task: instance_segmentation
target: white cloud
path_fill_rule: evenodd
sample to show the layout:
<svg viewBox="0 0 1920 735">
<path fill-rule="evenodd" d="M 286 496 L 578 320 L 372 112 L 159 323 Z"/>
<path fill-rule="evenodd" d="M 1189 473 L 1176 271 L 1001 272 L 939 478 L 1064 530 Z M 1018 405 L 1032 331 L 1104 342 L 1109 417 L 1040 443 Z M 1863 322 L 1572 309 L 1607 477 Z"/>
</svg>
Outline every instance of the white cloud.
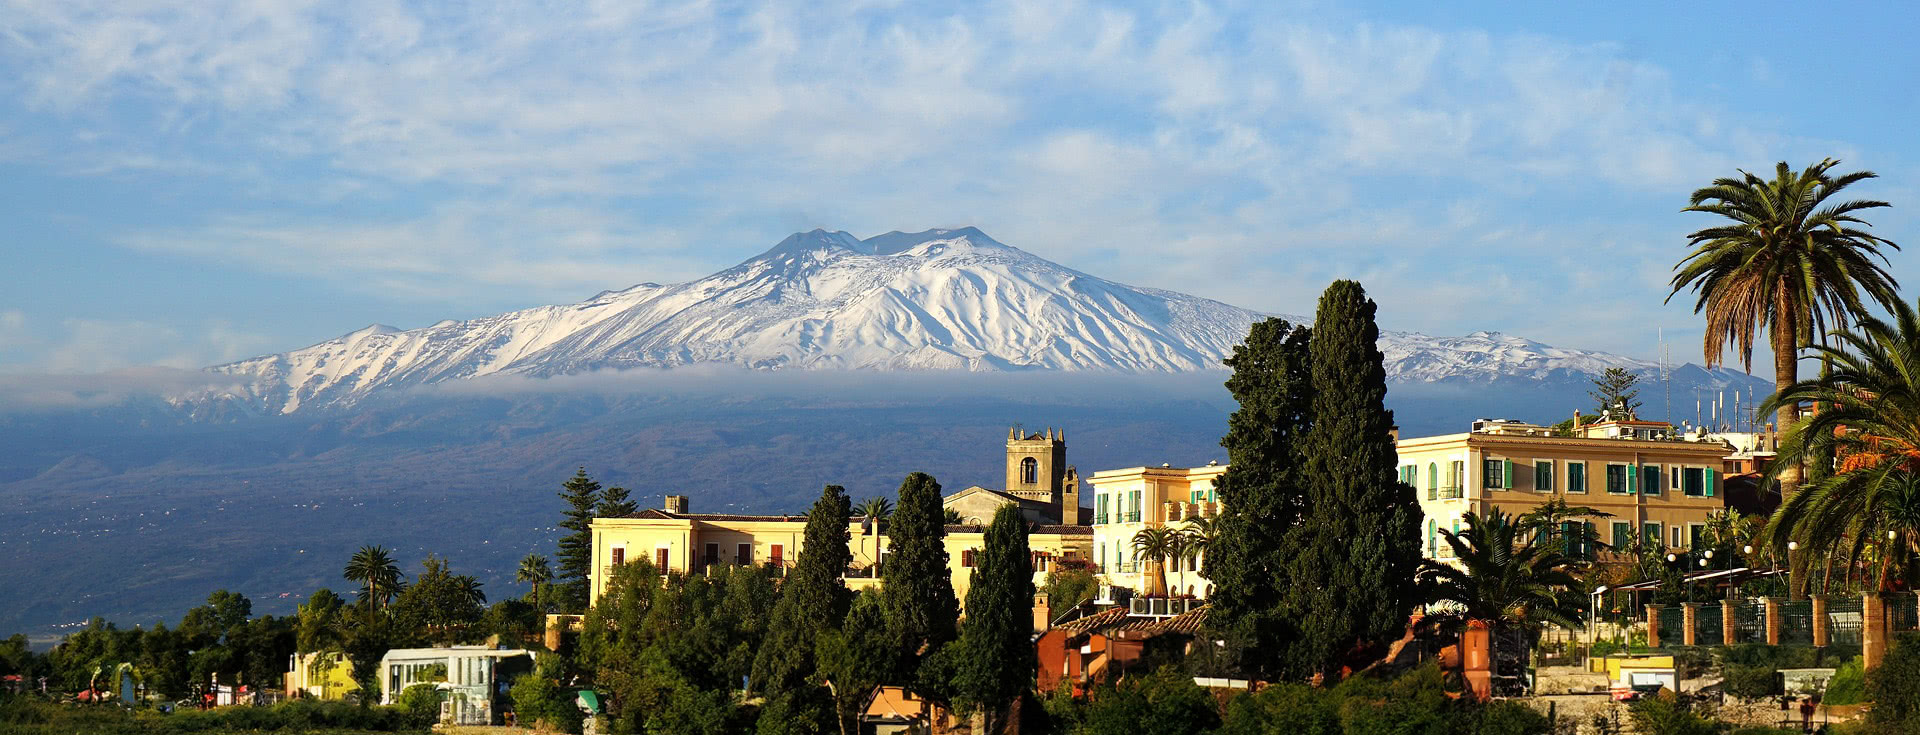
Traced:
<svg viewBox="0 0 1920 735">
<path fill-rule="evenodd" d="M 773 218 L 866 232 L 971 222 L 1007 241 L 1106 277 L 1220 296 L 1261 310 L 1302 309 L 1329 277 L 1371 275 L 1396 288 L 1426 279 L 1464 285 L 1506 268 L 1502 298 L 1477 302 L 1449 290 L 1439 309 L 1408 299 L 1410 327 L 1441 331 L 1518 303 L 1552 303 L 1574 274 L 1515 275 L 1558 263 L 1556 248 L 1582 248 L 1650 193 L 1678 200 L 1693 183 L 1806 145 L 1775 131 L 1749 129 L 1689 98 L 1671 73 L 1604 43 L 1324 20 L 1280 6 L 1174 2 L 1132 10 L 1074 2 L 1010 2 L 925 13 L 888 3 L 797 6 L 703 2 L 601 3 L 564 12 L 516 5 L 436 7 L 386 3 L 154 4 L 14 1 L 0 55 L 29 111 L 91 131 L 73 146 L 71 171 L 198 168 L 216 160 L 275 197 L 254 211 L 209 212 L 200 226 L 126 236 L 133 247 L 434 296 L 489 286 L 569 298 L 642 280 L 678 280 L 723 267 L 779 238 L 764 227 Z M 1585 197 L 1590 207 L 1549 223 L 1527 202 L 1536 194 Z M 307 202 L 377 203 L 384 215 L 318 215 Z M 1644 262 L 1587 265 L 1601 279 L 1630 277 Z M 265 173 L 283 165 L 303 174 L 292 184 Z M 1642 218 L 1635 234 L 1673 236 Z M 400 215 L 389 212 L 412 196 L 427 200 Z"/>
<path fill-rule="evenodd" d="M 112 320 L 73 318 L 37 320 L 18 309 L 0 311 L 0 373 L 88 374 L 139 366 L 191 369 L 259 354 L 274 345 L 272 338 L 235 329 L 229 322 L 211 321 L 190 328 L 144 320 Z"/>
</svg>

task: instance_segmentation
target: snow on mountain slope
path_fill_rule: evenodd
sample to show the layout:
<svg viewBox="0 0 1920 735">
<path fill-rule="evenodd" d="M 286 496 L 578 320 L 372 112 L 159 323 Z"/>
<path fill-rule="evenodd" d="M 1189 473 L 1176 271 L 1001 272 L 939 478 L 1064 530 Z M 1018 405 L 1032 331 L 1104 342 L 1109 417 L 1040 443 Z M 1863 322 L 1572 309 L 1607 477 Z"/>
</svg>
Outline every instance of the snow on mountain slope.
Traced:
<svg viewBox="0 0 1920 735">
<path fill-rule="evenodd" d="M 1080 273 L 993 240 L 971 227 L 861 238 L 821 230 L 792 235 L 756 258 L 701 280 L 672 285 L 644 284 L 570 305 L 547 306 L 406 331 L 375 325 L 311 347 L 209 368 L 213 372 L 252 379 L 250 402 L 262 410 L 286 413 L 313 406 L 353 403 L 379 390 L 499 374 L 554 376 L 594 370 L 724 363 L 761 369 L 958 370 L 1091 370 L 1173 373 L 1215 369 L 1262 314 L 1187 294 L 1129 286 Z M 1390 378 L 1426 382 L 1592 374 L 1612 365 L 1643 371 L 1651 364 L 1614 355 L 1563 349 L 1489 332 L 1441 339 L 1411 333 L 1386 333 L 1381 340 Z"/>
</svg>

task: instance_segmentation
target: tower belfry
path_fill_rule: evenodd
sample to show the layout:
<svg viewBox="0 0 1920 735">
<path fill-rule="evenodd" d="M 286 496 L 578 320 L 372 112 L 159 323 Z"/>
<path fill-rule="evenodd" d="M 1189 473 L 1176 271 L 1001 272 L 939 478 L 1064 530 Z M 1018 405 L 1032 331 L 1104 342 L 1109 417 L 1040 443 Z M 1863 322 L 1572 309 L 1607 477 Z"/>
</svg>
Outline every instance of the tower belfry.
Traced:
<svg viewBox="0 0 1920 735">
<path fill-rule="evenodd" d="M 1066 445 L 1063 432 L 1050 427 L 1043 432 L 1025 433 L 1019 426 L 1010 429 L 1006 452 L 1006 479 L 1005 490 L 1016 497 L 1042 502 L 1055 503 L 1060 501 L 1067 469 L 1065 458 Z"/>
</svg>

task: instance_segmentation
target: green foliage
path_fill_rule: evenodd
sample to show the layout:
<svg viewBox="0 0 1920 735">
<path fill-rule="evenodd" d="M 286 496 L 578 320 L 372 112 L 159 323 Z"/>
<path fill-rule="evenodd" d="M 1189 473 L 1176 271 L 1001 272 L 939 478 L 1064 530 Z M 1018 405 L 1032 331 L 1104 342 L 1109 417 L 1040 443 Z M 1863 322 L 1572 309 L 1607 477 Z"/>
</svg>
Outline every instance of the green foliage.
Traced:
<svg viewBox="0 0 1920 735">
<path fill-rule="evenodd" d="M 1639 700 L 1629 709 L 1629 717 L 1635 732 L 1641 735 L 1714 735 L 1719 731 L 1713 722 L 1696 714 L 1670 697 L 1656 696 Z"/>
<path fill-rule="evenodd" d="M 1209 622 L 1212 634 L 1225 641 L 1237 667 L 1248 675 L 1271 680 L 1279 675 L 1277 652 L 1298 635 L 1294 618 L 1283 609 L 1283 591 L 1289 588 L 1284 540 L 1307 508 L 1300 479 L 1300 439 L 1311 426 L 1310 330 L 1275 317 L 1254 324 L 1245 340 L 1224 363 L 1234 371 L 1225 385 L 1239 404 L 1220 443 L 1228 452 L 1230 465 L 1215 483 L 1222 507 L 1214 528 L 1214 540 L 1204 559 L 1202 572 L 1215 585 Z"/>
<path fill-rule="evenodd" d="M 1773 696 L 1780 693 L 1777 670 L 1770 666 L 1733 664 L 1723 667 L 1723 682 L 1722 689 L 1728 694 L 1747 699 L 1758 699 Z"/>
<path fill-rule="evenodd" d="M 1474 731 L 1475 735 L 1546 735 L 1553 731 L 1553 723 L 1537 710 L 1519 700 L 1500 700 L 1487 703 L 1479 709 L 1477 724 Z"/>
<path fill-rule="evenodd" d="M 438 643 L 449 644 L 478 640 L 482 636 L 478 624 L 485 612 L 485 596 L 477 579 L 471 576 L 453 574 L 447 561 L 430 554 L 422 563 L 422 573 L 399 596 L 392 607 L 392 615 L 403 628 L 419 632 Z"/>
<path fill-rule="evenodd" d="M 1588 393 L 1595 401 L 1594 414 L 1611 413 L 1614 420 L 1633 419 L 1642 403 L 1637 398 L 1639 390 L 1635 387 L 1640 377 L 1622 367 L 1608 367 L 1601 376 L 1592 380 L 1595 388 Z"/>
<path fill-rule="evenodd" d="M 541 600 L 541 591 L 553 580 L 553 572 L 547 557 L 537 554 L 529 554 L 521 560 L 515 574 L 515 582 L 528 584 L 530 588 L 528 597 L 538 612 L 544 614 L 550 607 Z"/>
<path fill-rule="evenodd" d="M 1017 504 L 1001 505 L 987 529 L 972 574 L 966 605 L 966 618 L 958 644 L 961 651 L 954 683 L 958 702 L 972 710 L 985 710 L 990 721 L 996 721 L 1017 696 L 1031 688 L 1038 661 L 1031 641 L 1032 573 L 1027 524 Z"/>
<path fill-rule="evenodd" d="M 1866 677 L 1866 692 L 1873 705 L 1868 713 L 1868 722 L 1884 733 L 1907 733 L 1920 732 L 1920 634 L 1907 633 L 1896 638 L 1882 663 Z"/>
<path fill-rule="evenodd" d="M 1310 342 L 1313 424 L 1304 437 L 1303 455 L 1308 507 L 1302 525 L 1292 530 L 1288 600 L 1304 630 L 1286 665 L 1297 674 L 1317 672 L 1336 677 L 1346 656 L 1358 646 L 1378 645 L 1401 635 L 1416 601 L 1411 582 L 1423 559 L 1419 545 L 1420 507 L 1411 487 L 1396 480 L 1393 414 L 1385 408 L 1386 382 L 1374 304 L 1356 281 L 1335 281 L 1321 297 Z"/>
<path fill-rule="evenodd" d="M 811 508 L 805 530 L 805 541 L 793 572 L 781 586 L 779 600 L 772 613 L 765 644 L 759 650 L 753 666 L 752 686 L 768 700 L 756 727 L 764 734 L 823 731 L 832 728 L 832 705 L 824 689 L 809 682 L 815 670 L 815 639 L 822 630 L 837 629 L 845 618 L 850 596 L 841 577 L 851 560 L 848 524 L 852 506 L 842 486 L 828 485 Z"/>
<path fill-rule="evenodd" d="M 405 688 L 396 700 L 396 704 L 407 712 L 417 726 L 429 726 L 438 721 L 442 697 L 433 683 L 416 683 Z M 440 675 L 443 679 L 446 673 L 442 671 Z"/>
<path fill-rule="evenodd" d="M 92 735 L 174 735 L 179 734 L 220 735 L 228 733 L 296 733 L 304 735 L 323 733 L 426 733 L 425 727 L 417 725 L 409 712 L 399 706 L 362 708 L 343 702 L 304 700 L 291 700 L 268 707 L 225 707 L 202 711 L 187 709 L 168 714 L 152 710 L 128 711 L 120 708 L 64 705 L 26 697 L 0 697 L 0 731 L 15 735 L 70 735 L 77 732 Z"/>
<path fill-rule="evenodd" d="M 1550 720 L 1521 701 L 1500 701 L 1482 704 L 1463 697 L 1436 666 L 1429 665 L 1410 671 L 1391 681 L 1370 677 L 1353 677 L 1332 688 L 1316 688 L 1297 683 L 1277 684 L 1257 693 L 1237 695 L 1228 705 L 1222 735 L 1264 735 L 1271 732 L 1292 735 L 1339 735 L 1366 733 L 1431 733 L 1438 735 L 1546 735 L 1553 731 Z"/>
<path fill-rule="evenodd" d="M 900 486 L 898 507 L 892 510 L 888 527 L 889 553 L 884 571 L 885 581 L 880 593 L 888 628 L 896 640 L 896 652 L 891 656 L 893 681 L 905 684 L 923 696 L 932 696 L 939 687 L 922 685 L 920 674 L 922 645 L 930 655 L 954 639 L 959 607 L 948 568 L 949 558 L 944 542 L 946 521 L 939 484 L 931 476 L 918 472 L 908 475 Z"/>
<path fill-rule="evenodd" d="M 1863 658 L 1856 658 L 1837 666 L 1834 676 L 1828 681 L 1821 703 L 1834 706 L 1858 704 L 1866 700 L 1866 681 Z"/>
<path fill-rule="evenodd" d="M 1463 531 L 1440 530 L 1443 539 L 1453 551 L 1458 566 L 1429 562 L 1422 566 L 1419 581 L 1434 599 L 1452 601 L 1464 607 L 1464 617 L 1494 624 L 1536 625 L 1547 621 L 1569 628 L 1581 627 L 1578 595 L 1571 591 L 1580 584 L 1568 571 L 1571 562 L 1559 552 L 1558 543 L 1536 544 L 1538 524 L 1522 525 L 1495 508 L 1479 514 L 1469 514 Z"/>
<path fill-rule="evenodd" d="M 380 546 L 363 546 L 351 558 L 343 570 L 343 578 L 361 584 L 360 601 L 369 614 L 391 601 L 398 592 L 401 578 L 396 564 L 387 550 Z"/>
<path fill-rule="evenodd" d="M 857 596 L 840 628 L 820 631 L 816 639 L 817 678 L 821 686 L 830 686 L 835 702 L 835 711 L 842 731 L 858 731 L 858 719 L 875 688 L 884 683 L 893 670 L 893 663 L 898 654 L 895 640 L 889 633 L 880 593 L 869 590 Z"/>
<path fill-rule="evenodd" d="M 509 695 L 513 702 L 516 721 L 523 726 L 533 726 L 538 722 L 568 732 L 577 732 L 583 715 L 573 701 L 575 696 L 559 687 L 558 682 L 565 665 L 557 655 L 542 653 L 537 656 L 533 670 L 514 679 Z"/>
<path fill-rule="evenodd" d="M 1099 580 L 1089 569 L 1068 567 L 1062 564 L 1056 564 L 1054 569 L 1050 570 L 1044 579 L 1043 592 L 1048 596 L 1049 602 L 1056 615 L 1064 611 L 1094 599 L 1098 592 Z"/>
<path fill-rule="evenodd" d="M 1221 719 L 1215 700 L 1188 676 L 1173 667 L 1162 667 L 1150 676 L 1130 677 L 1114 687 L 1104 687 L 1095 693 L 1084 717 L 1084 725 L 1075 731 L 1082 735 L 1134 735 L 1141 733 L 1176 735 L 1194 735 L 1213 732 L 1220 724 Z"/>
<path fill-rule="evenodd" d="M 612 518 L 623 517 L 635 513 L 638 508 L 637 503 L 629 498 L 629 492 L 626 488 L 617 486 L 607 488 L 601 493 L 596 512 L 597 517 Z"/>
<path fill-rule="evenodd" d="M 593 566 L 591 524 L 599 508 L 602 486 L 588 476 L 583 468 L 579 468 L 574 476 L 565 482 L 559 495 L 568 505 L 558 526 L 566 532 L 558 541 L 557 563 L 558 599 L 554 601 L 558 609 L 564 612 L 577 613 L 586 610 L 590 590 L 588 576 Z"/>
</svg>

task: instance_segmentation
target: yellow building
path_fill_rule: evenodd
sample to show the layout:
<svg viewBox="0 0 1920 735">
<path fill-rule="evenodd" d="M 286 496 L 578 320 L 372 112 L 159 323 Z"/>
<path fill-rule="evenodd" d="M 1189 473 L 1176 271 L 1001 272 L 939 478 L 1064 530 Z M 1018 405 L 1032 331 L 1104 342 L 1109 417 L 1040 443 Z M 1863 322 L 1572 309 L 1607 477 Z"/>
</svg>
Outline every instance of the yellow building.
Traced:
<svg viewBox="0 0 1920 735">
<path fill-rule="evenodd" d="M 668 495 L 661 509 L 647 509 L 622 518 L 596 518 L 592 525 L 594 563 L 590 573 L 590 600 L 597 602 L 614 567 L 633 559 L 648 559 L 658 568 L 685 573 L 703 571 L 711 565 L 768 565 L 780 571 L 793 566 L 804 548 L 806 516 L 693 513 L 687 496 Z M 1017 504 L 1034 525 L 1029 537 L 1037 586 L 1058 559 L 1086 559 L 1092 547 L 1093 529 L 1076 523 L 1085 513 L 1078 506 L 1078 478 L 1073 468 L 1065 465 L 1064 433 L 1026 434 L 1017 430 L 1009 432 L 1007 448 L 1008 479 L 1014 483 L 1009 493 L 973 486 L 944 497 L 943 506 L 956 511 L 966 523 L 948 526 L 945 540 L 955 593 L 964 600 L 976 554 L 983 544 L 985 522 L 1000 505 Z M 882 565 L 888 553 L 884 524 L 873 524 L 862 518 L 850 518 L 848 524 L 852 562 L 844 578 L 855 591 L 882 583 Z"/>
<path fill-rule="evenodd" d="M 1095 499 L 1092 509 L 1093 546 L 1092 559 L 1105 583 L 1147 593 L 1152 587 L 1152 571 L 1135 552 L 1132 540 L 1139 531 L 1151 527 L 1184 528 L 1190 518 L 1213 518 L 1220 509 L 1214 482 L 1228 467 L 1212 463 L 1199 468 L 1137 467 L 1096 472 L 1089 479 Z M 1167 565 L 1166 582 L 1172 594 L 1188 594 L 1203 598 L 1210 596 L 1211 587 L 1199 573 L 1201 559 L 1197 557 Z"/>
<path fill-rule="evenodd" d="M 1639 536 L 1683 551 L 1694 546 L 1710 515 L 1726 506 L 1719 482 L 1728 448 L 1720 442 L 1677 437 L 1664 422 L 1614 421 L 1586 425 L 1573 437 L 1556 437 L 1548 427 L 1512 421 L 1475 420 L 1470 432 L 1397 440 L 1400 479 L 1415 487 L 1425 516 L 1420 532 L 1422 547 L 1429 558 L 1451 559 L 1451 552 L 1439 530 L 1458 530 L 1465 515 L 1495 509 L 1518 516 L 1552 499 L 1599 509 L 1612 517 L 1589 519 L 1601 542 L 1623 549 Z"/>
<path fill-rule="evenodd" d="M 291 654 L 289 670 L 285 677 L 284 691 L 290 696 L 310 697 L 325 700 L 337 700 L 360 687 L 352 677 L 353 665 L 341 654 L 336 652 L 324 654 L 319 653 Z"/>
</svg>

